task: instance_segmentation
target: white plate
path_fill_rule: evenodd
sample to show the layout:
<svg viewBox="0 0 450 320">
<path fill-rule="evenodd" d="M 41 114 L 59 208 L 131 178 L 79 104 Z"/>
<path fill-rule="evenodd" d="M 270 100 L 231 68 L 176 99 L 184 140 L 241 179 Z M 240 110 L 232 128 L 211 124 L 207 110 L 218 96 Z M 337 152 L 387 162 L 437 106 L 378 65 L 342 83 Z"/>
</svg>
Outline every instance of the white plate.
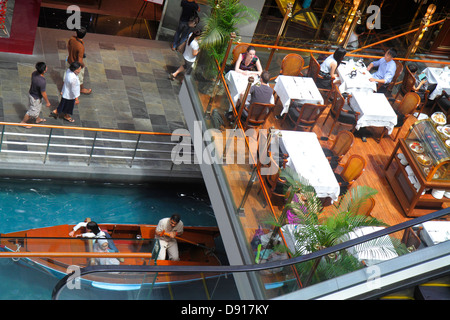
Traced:
<svg viewBox="0 0 450 320">
<path fill-rule="evenodd" d="M 436 112 L 431 115 L 431 117 L 432 121 L 439 125 L 445 125 L 447 123 L 447 119 L 446 115 L 442 112 Z"/>
</svg>

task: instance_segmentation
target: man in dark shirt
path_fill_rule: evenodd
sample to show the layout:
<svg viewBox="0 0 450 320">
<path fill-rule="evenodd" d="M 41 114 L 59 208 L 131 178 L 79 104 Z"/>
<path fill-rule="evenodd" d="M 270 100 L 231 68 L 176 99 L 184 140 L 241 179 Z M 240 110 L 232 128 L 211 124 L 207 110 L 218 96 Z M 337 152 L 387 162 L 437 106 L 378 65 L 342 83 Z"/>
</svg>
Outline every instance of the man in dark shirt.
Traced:
<svg viewBox="0 0 450 320">
<path fill-rule="evenodd" d="M 41 111 L 42 105 L 42 98 L 46 101 L 46 105 L 49 109 L 50 105 L 46 92 L 46 80 L 44 76 L 47 70 L 47 65 L 43 62 L 39 62 L 35 65 L 36 71 L 32 72 L 31 80 L 31 84 L 29 92 L 29 99 L 30 103 L 29 108 L 22 121 L 20 122 L 25 125 L 31 119 L 35 119 L 37 124 L 47 120 L 39 117 Z M 26 128 L 31 128 L 31 126 L 27 126 Z"/>
<path fill-rule="evenodd" d="M 180 18 L 178 27 L 175 34 L 174 39 L 172 46 L 172 50 L 176 50 L 177 47 L 187 39 L 187 37 L 193 28 L 189 24 L 189 20 L 194 16 L 197 11 L 201 11 L 199 5 L 193 0 L 182 0 L 180 5 L 182 8 L 182 12 Z"/>
</svg>

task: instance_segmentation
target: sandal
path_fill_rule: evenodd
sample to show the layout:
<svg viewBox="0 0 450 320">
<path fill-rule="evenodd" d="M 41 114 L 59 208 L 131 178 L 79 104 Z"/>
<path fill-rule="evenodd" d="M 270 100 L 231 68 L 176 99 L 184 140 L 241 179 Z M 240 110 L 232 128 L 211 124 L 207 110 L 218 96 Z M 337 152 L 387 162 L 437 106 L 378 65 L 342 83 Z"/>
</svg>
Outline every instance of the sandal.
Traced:
<svg viewBox="0 0 450 320">
<path fill-rule="evenodd" d="M 88 95 L 92 93 L 92 89 L 82 89 L 80 92 L 83 94 Z"/>
<path fill-rule="evenodd" d="M 70 118 L 63 117 L 63 120 L 67 121 L 71 123 L 75 122 L 75 120 L 73 118 L 69 117 Z"/>
<path fill-rule="evenodd" d="M 49 116 L 55 118 L 53 119 L 57 119 L 58 116 L 59 115 L 53 112 L 51 112 Z"/>
</svg>

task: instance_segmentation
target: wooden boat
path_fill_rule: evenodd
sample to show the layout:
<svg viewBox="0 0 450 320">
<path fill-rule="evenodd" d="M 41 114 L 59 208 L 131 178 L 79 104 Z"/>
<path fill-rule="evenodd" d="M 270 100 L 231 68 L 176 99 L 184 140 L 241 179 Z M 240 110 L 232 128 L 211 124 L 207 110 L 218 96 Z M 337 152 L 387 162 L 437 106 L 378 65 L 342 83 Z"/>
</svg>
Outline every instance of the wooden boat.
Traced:
<svg viewBox="0 0 450 320">
<path fill-rule="evenodd" d="M 91 256 L 95 254 L 95 239 L 68 236 L 74 225 L 59 225 L 3 234 L 0 234 L 0 257 L 2 251 L 11 253 L 16 252 L 25 253 L 29 257 L 13 258 L 13 260 L 19 262 L 61 278 L 72 272 L 74 267 L 84 267 L 99 264 L 99 260 Z M 149 257 L 155 246 L 155 225 L 99 224 L 100 229 L 107 232 L 109 237 L 110 248 L 115 246 L 119 254 L 124 256 L 121 260 L 120 265 L 138 266 L 155 265 L 189 266 L 196 265 L 220 265 L 221 263 L 214 253 L 215 247 L 215 240 L 219 235 L 219 229 L 215 227 L 193 227 L 185 226 L 182 237 L 177 237 L 180 257 L 180 261 L 156 260 L 157 253 L 153 252 L 153 257 Z M 82 281 L 88 282 L 95 287 L 111 290 L 131 290 L 140 288 L 144 278 L 153 278 L 145 281 L 157 286 L 199 280 L 202 276 L 198 274 L 160 273 L 150 276 L 146 273 L 122 274 L 115 272 L 108 273 L 104 272 L 91 274 L 83 277 Z"/>
</svg>

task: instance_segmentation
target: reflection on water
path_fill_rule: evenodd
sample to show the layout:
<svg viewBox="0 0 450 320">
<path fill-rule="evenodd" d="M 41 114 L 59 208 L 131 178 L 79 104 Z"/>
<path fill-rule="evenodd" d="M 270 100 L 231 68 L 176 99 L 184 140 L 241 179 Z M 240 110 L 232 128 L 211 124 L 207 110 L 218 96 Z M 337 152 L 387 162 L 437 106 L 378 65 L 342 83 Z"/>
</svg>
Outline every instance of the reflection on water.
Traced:
<svg viewBox="0 0 450 320">
<path fill-rule="evenodd" d="M 47 180 L 22 180 L 0 179 L 0 233 L 4 233 L 61 224 L 74 224 L 88 217 L 99 223 L 157 224 L 160 219 L 169 216 L 174 213 L 180 214 L 185 226 L 218 226 L 205 189 L 203 185 L 154 183 L 155 184 L 97 184 L 85 182 L 63 182 Z M 0 299 L 27 300 L 50 299 L 52 289 L 58 280 L 49 275 L 18 265 L 10 259 L 0 259 Z"/>
</svg>

